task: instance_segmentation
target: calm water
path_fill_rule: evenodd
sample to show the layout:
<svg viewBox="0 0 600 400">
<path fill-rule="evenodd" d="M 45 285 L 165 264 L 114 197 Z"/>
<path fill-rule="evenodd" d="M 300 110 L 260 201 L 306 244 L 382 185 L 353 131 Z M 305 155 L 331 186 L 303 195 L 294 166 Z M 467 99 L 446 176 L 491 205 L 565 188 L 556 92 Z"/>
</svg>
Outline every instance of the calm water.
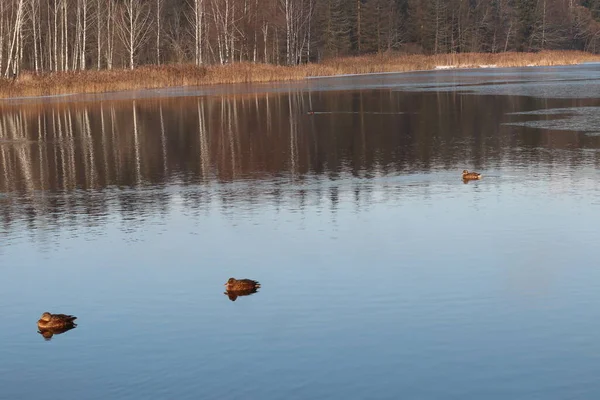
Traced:
<svg viewBox="0 0 600 400">
<path fill-rule="evenodd" d="M 591 399 L 599 394 L 600 350 L 600 271 L 597 267 L 600 200 L 600 128 L 600 96 L 589 93 L 600 84 L 599 66 L 473 71 L 452 71 L 311 80 L 303 83 L 239 88 L 237 95 L 191 89 L 161 91 L 163 98 L 142 92 L 61 102 L 0 106 L 0 303 L 1 309 L 0 398 L 131 399 Z M 35 323 L 44 311 L 78 315 L 78 327 L 45 341 Z M 222 286 L 230 276 L 260 280 L 260 292 L 230 301 Z M 464 185 L 459 175 L 464 168 L 483 172 L 484 180 Z"/>
</svg>

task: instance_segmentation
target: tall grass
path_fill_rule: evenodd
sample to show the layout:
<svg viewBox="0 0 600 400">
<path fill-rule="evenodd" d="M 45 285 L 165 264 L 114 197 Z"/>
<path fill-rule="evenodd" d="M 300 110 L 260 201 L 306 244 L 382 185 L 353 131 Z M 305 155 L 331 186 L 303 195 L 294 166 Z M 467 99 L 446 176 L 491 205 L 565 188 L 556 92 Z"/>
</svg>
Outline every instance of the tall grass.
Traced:
<svg viewBox="0 0 600 400">
<path fill-rule="evenodd" d="M 181 86 L 298 80 L 313 76 L 325 76 L 387 72 L 401 72 L 433 69 L 440 66 L 455 68 L 475 68 L 483 66 L 505 67 L 567 65 L 590 61 L 600 61 L 600 56 L 588 53 L 575 51 L 545 51 L 537 53 L 500 53 L 496 54 L 478 53 L 428 55 L 412 55 L 384 54 L 330 59 L 318 64 L 309 64 L 289 67 L 266 64 L 240 63 L 221 66 L 198 67 L 194 65 L 187 64 L 160 66 L 145 66 L 132 70 L 108 70 L 35 74 L 27 72 L 21 74 L 15 79 L 0 79 L 0 98 L 51 95 L 73 93 L 95 93 L 127 90 Z"/>
</svg>

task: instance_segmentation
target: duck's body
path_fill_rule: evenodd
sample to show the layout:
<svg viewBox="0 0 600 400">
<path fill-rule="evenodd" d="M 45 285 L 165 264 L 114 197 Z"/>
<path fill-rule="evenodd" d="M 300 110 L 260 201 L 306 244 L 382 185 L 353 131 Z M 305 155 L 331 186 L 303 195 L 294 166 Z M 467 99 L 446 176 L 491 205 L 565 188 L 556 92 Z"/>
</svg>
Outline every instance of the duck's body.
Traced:
<svg viewBox="0 0 600 400">
<path fill-rule="evenodd" d="M 227 290 L 232 292 L 239 291 L 246 291 L 260 288 L 260 283 L 256 281 L 249 279 L 242 279 L 238 280 L 234 278 L 230 278 L 225 284 Z"/>
<path fill-rule="evenodd" d="M 58 330 L 75 327 L 76 325 L 74 321 L 78 318 L 72 315 L 58 314 L 52 314 L 48 312 L 45 312 L 40 319 L 37 324 L 40 330 Z"/>
<path fill-rule="evenodd" d="M 474 172 L 469 172 L 468 170 L 464 170 L 462 174 L 462 179 L 465 180 L 478 180 L 482 178 L 482 175 L 478 173 Z"/>
</svg>

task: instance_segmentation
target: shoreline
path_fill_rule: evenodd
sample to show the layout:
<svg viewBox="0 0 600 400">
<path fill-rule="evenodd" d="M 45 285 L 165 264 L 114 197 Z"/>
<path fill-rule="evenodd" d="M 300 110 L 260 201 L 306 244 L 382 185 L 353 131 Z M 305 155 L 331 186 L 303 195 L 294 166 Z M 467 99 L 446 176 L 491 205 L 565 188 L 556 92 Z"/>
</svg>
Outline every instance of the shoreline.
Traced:
<svg viewBox="0 0 600 400">
<path fill-rule="evenodd" d="M 227 86 L 238 84 L 288 83 L 327 78 L 338 78 L 384 74 L 431 72 L 477 69 L 526 68 L 552 66 L 561 66 L 600 63 L 600 55 L 575 51 L 548 51 L 537 53 L 499 53 L 493 54 L 473 53 L 430 55 L 379 55 L 343 58 L 328 60 L 320 64 L 308 64 L 297 66 L 280 66 L 265 64 L 242 63 L 213 66 L 198 66 L 186 64 L 159 66 L 144 66 L 131 70 L 93 70 L 38 74 L 23 72 L 16 81 L 9 79 L 0 79 L 0 101 L 5 105 L 20 101 L 30 102 L 63 99 L 84 95 L 106 95 L 112 93 L 194 87 Z"/>
</svg>

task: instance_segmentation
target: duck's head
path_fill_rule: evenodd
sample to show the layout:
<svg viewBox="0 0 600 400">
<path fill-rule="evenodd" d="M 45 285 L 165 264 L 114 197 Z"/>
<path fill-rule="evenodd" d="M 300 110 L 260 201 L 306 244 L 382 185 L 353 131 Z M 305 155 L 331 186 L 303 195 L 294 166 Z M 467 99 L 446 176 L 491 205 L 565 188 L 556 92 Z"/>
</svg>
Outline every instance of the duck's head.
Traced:
<svg viewBox="0 0 600 400">
<path fill-rule="evenodd" d="M 47 312 L 44 312 L 41 317 L 40 319 L 47 322 L 51 320 L 51 313 Z"/>
<path fill-rule="evenodd" d="M 225 286 L 230 285 L 231 285 L 237 282 L 237 280 L 236 279 L 232 277 L 233 278 L 229 278 L 227 282 L 226 281 Z"/>
<path fill-rule="evenodd" d="M 468 170 L 463 170 L 462 174 L 465 175 L 469 173 Z"/>
</svg>

